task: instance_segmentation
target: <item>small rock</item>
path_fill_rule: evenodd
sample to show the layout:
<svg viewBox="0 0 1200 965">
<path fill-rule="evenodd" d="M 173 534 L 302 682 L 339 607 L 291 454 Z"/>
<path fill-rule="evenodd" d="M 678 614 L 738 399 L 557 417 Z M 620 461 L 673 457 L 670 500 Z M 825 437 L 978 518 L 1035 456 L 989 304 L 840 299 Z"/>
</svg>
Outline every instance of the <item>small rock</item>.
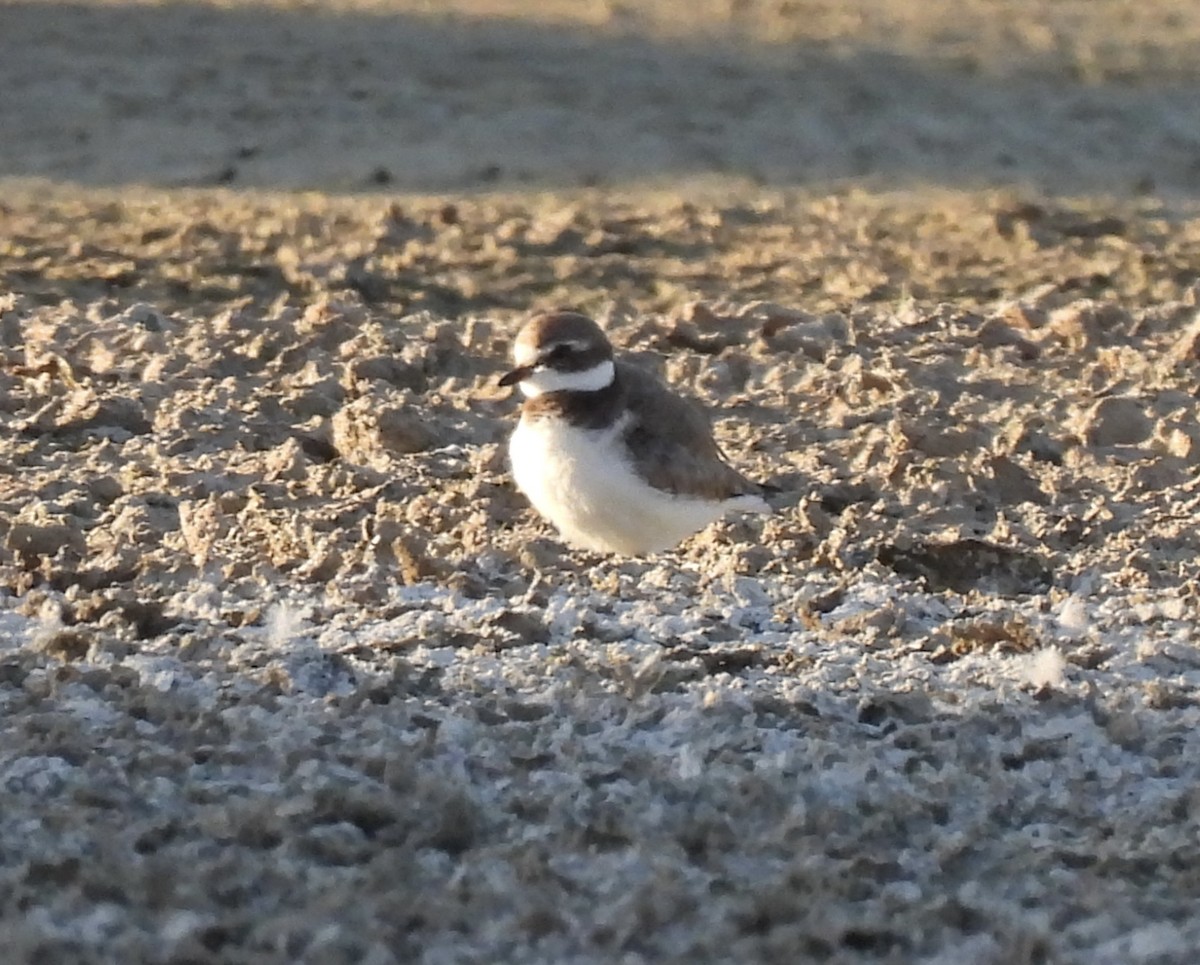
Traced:
<svg viewBox="0 0 1200 965">
<path fill-rule="evenodd" d="M 77 628 L 59 628 L 35 640 L 33 649 L 65 662 L 70 662 L 84 659 L 93 643 L 93 637 L 88 631 Z"/>
<path fill-rule="evenodd" d="M 436 438 L 424 417 L 405 408 L 393 408 L 382 411 L 378 417 L 379 438 L 380 444 L 390 451 L 401 453 L 412 453 L 426 451 L 434 442 Z"/>
<path fill-rule="evenodd" d="M 86 541 L 79 529 L 65 524 L 52 522 L 43 524 L 18 522 L 13 524 L 9 530 L 5 543 L 6 548 L 17 554 L 26 566 L 36 566 L 40 559 L 55 556 L 62 548 L 66 547 L 81 555 L 86 552 Z"/>
<path fill-rule="evenodd" d="M 666 334 L 666 344 L 672 348 L 679 348 L 709 355 L 717 354 L 734 341 L 728 337 L 728 333 L 714 334 L 702 334 L 693 323 L 677 319 Z"/>
<path fill-rule="evenodd" d="M 1047 496 L 1030 473 L 1007 457 L 1001 455 L 992 457 L 988 461 L 988 465 L 1003 505 L 1014 505 L 1027 502 L 1046 504 Z"/>
<path fill-rule="evenodd" d="M 267 454 L 265 461 L 266 478 L 271 480 L 284 479 L 299 480 L 305 478 L 309 467 L 308 458 L 300 441 L 293 437 L 286 440 Z"/>
<path fill-rule="evenodd" d="M 1040 353 L 1038 346 L 1024 337 L 1004 319 L 995 315 L 985 321 L 977 332 L 978 343 L 986 348 L 1013 346 L 1022 360 L 1032 360 L 1037 358 Z"/>
<path fill-rule="evenodd" d="M 1142 402 L 1137 398 L 1126 396 L 1112 396 L 1100 400 L 1084 417 L 1084 435 L 1091 445 L 1102 447 L 1124 445 L 1137 445 L 1146 441 L 1154 431 L 1154 422 L 1147 414 Z"/>
<path fill-rule="evenodd" d="M 140 435 L 150 432 L 152 425 L 146 414 L 145 407 L 141 401 L 128 397 L 116 397 L 101 400 L 95 412 L 83 423 L 78 424 L 75 428 L 120 428 L 134 435 Z"/>
<path fill-rule="evenodd" d="M 989 441 L 989 433 L 981 427 L 968 427 L 953 429 L 921 424 L 915 421 L 901 420 L 895 424 L 895 431 L 899 438 L 901 451 L 908 448 L 915 449 L 932 458 L 953 458 L 985 449 Z"/>
<path fill-rule="evenodd" d="M 95 476 L 88 480 L 86 484 L 89 495 L 94 499 L 105 504 L 110 504 L 124 494 L 124 489 L 117 477 L 110 475 Z"/>
<path fill-rule="evenodd" d="M 728 316 L 718 313 L 705 303 L 698 301 L 686 303 L 679 312 L 676 320 L 676 324 L 683 324 L 701 332 L 708 333 L 718 332 L 724 329 L 730 324 L 731 320 Z"/>
<path fill-rule="evenodd" d="M 140 327 L 151 332 L 161 332 L 167 329 L 166 319 L 158 309 L 146 303 L 137 302 L 128 307 L 125 311 L 114 317 L 114 321 L 121 322 Z"/>
<path fill-rule="evenodd" d="M 343 403 L 345 393 L 333 378 L 328 378 L 307 387 L 283 400 L 284 407 L 302 421 L 315 417 L 330 418 Z"/>
<path fill-rule="evenodd" d="M 1072 348 L 1079 348 L 1088 345 L 1102 344 L 1112 341 L 1112 334 L 1129 328 L 1131 324 L 1130 315 L 1118 306 L 1083 299 L 1057 309 L 1050 313 L 1046 334 L 1047 339 L 1056 340 Z"/>
<path fill-rule="evenodd" d="M 1200 460 L 1200 429 L 1183 423 L 1174 423 L 1165 419 L 1157 428 L 1154 443 L 1155 449 L 1176 459 L 1180 459 L 1190 465 L 1196 465 Z"/>
<path fill-rule="evenodd" d="M 488 319 L 474 318 L 467 321 L 463 339 L 464 346 L 473 352 L 482 353 L 493 351 L 497 348 L 496 343 L 496 333 L 493 325 Z"/>
<path fill-rule="evenodd" d="M 525 645 L 548 642 L 550 635 L 544 620 L 535 612 L 513 609 L 508 609 L 488 621 L 489 626 L 494 627 L 515 638 L 513 642 L 517 645 Z"/>
<path fill-rule="evenodd" d="M 382 381 L 395 386 L 419 392 L 425 390 L 428 380 L 421 367 L 389 355 L 355 360 L 349 367 L 347 386 L 359 381 Z"/>
<path fill-rule="evenodd" d="M 1200 313 L 1197 313 L 1193 320 L 1176 340 L 1169 353 L 1169 357 L 1173 363 L 1178 364 L 1190 361 L 1200 360 Z"/>
<path fill-rule="evenodd" d="M 335 414 L 331 424 L 333 445 L 340 455 L 350 461 L 370 465 L 387 460 L 390 454 L 422 452 L 433 444 L 435 437 L 424 418 L 405 407 L 380 408 L 378 400 L 369 396 L 358 399 L 344 407 Z"/>
</svg>

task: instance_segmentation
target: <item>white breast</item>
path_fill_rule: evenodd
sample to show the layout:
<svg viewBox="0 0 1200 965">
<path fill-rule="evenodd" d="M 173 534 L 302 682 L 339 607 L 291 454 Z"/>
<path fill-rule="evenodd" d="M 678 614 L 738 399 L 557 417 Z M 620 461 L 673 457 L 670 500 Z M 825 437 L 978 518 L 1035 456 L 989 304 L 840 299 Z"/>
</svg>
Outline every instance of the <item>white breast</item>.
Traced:
<svg viewBox="0 0 1200 965">
<path fill-rule="evenodd" d="M 559 419 L 522 419 L 511 438 L 510 453 L 516 483 L 540 514 L 554 524 L 568 542 L 587 549 L 638 556 L 667 549 L 718 519 L 728 507 L 727 502 L 682 498 L 654 489 L 633 471 L 621 437 L 623 422 L 602 430 L 580 430 Z"/>
</svg>

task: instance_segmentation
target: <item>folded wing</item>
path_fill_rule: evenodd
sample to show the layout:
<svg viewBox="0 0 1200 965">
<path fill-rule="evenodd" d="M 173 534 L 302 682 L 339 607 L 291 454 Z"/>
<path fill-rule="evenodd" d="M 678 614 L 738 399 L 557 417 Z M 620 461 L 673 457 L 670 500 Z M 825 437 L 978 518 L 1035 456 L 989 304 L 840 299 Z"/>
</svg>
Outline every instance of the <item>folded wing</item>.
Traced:
<svg viewBox="0 0 1200 965">
<path fill-rule="evenodd" d="M 680 496 L 716 500 L 733 499 L 740 496 L 761 496 L 762 487 L 742 475 L 728 463 L 714 438 L 707 417 L 697 404 L 673 393 L 651 374 L 626 363 L 618 363 L 618 380 L 633 404 L 632 411 L 641 414 L 626 425 L 625 436 L 636 470 L 651 485 Z"/>
</svg>

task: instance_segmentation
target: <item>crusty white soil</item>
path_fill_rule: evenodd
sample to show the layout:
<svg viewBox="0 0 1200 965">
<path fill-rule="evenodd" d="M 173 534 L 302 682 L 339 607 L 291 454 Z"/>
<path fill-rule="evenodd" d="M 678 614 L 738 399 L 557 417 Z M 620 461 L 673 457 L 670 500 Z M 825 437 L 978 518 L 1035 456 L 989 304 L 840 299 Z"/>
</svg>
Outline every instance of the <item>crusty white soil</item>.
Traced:
<svg viewBox="0 0 1200 965">
<path fill-rule="evenodd" d="M 0 4 L 0 816 L 0 941 L 6 962 L 973 962 L 1186 963 L 1200 945 L 1199 428 L 1200 102 L 1194 95 L 1200 16 L 1191 3 L 1103 4 L 695 4 L 574 4 L 465 1 L 452 4 Z M 567 552 L 512 488 L 503 452 L 517 402 L 496 386 L 514 330 L 531 311 L 561 304 L 596 313 L 619 346 L 710 406 L 721 443 L 741 469 L 780 488 L 771 518 L 730 519 L 666 555 L 631 561 Z"/>
</svg>

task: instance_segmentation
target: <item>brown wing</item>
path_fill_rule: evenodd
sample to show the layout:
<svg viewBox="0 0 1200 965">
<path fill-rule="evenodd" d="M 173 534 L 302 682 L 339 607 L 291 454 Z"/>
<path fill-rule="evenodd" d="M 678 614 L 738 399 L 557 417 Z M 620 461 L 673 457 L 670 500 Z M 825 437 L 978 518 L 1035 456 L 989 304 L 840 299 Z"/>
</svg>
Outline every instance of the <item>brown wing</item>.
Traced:
<svg viewBox="0 0 1200 965">
<path fill-rule="evenodd" d="M 713 436 L 710 423 L 698 404 L 675 394 L 648 372 L 627 363 L 617 363 L 618 379 L 627 397 L 633 417 L 625 432 L 625 440 L 630 449 L 636 471 L 653 486 L 678 495 L 709 499 L 726 499 L 741 495 L 760 494 L 761 487 L 747 479 L 727 463 Z"/>
</svg>

